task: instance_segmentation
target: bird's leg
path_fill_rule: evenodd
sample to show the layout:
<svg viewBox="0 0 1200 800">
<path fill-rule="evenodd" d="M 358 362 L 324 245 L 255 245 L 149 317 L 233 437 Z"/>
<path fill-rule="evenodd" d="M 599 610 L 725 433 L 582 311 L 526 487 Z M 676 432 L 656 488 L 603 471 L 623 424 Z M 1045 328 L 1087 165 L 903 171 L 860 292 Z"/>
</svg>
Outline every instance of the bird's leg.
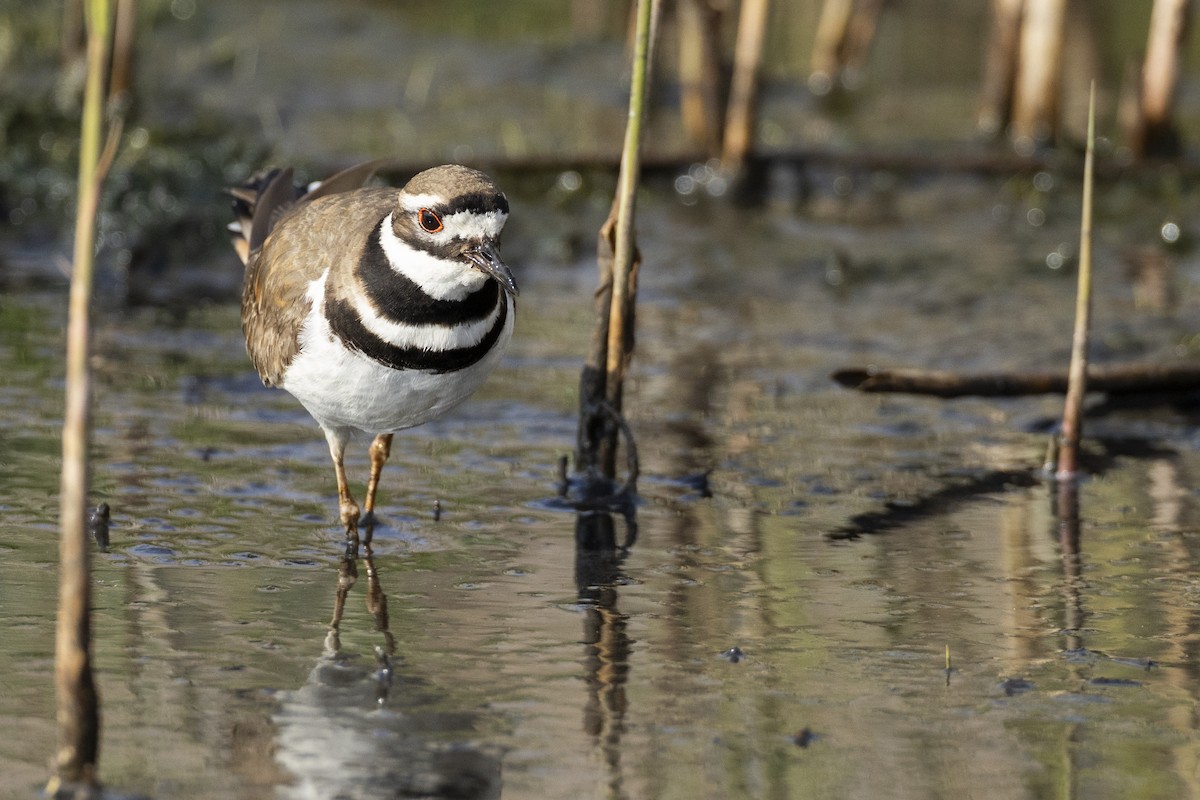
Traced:
<svg viewBox="0 0 1200 800">
<path fill-rule="evenodd" d="M 350 493 L 344 465 L 344 455 L 348 434 L 343 430 L 326 431 L 326 436 L 334 466 L 338 492 L 340 520 L 345 530 L 346 539 L 358 543 L 358 525 L 360 514 L 360 508 Z"/>
<path fill-rule="evenodd" d="M 375 524 L 374 510 L 377 490 L 382 469 L 389 457 L 393 436 L 390 432 L 376 435 L 369 448 L 371 466 L 370 475 L 366 490 L 364 524 L 369 528 Z"/>
</svg>

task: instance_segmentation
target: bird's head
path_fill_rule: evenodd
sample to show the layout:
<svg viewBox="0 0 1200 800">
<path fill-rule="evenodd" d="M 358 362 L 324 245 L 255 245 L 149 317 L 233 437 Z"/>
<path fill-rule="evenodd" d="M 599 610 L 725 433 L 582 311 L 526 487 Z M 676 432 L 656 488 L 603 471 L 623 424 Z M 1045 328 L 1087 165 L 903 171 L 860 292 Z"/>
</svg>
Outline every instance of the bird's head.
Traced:
<svg viewBox="0 0 1200 800">
<path fill-rule="evenodd" d="M 400 192 L 397 211 L 392 216 L 393 231 L 409 248 L 431 257 L 446 272 L 445 279 L 456 279 L 466 287 L 488 278 L 494 279 L 507 294 L 516 297 L 518 290 L 512 274 L 499 253 L 500 236 L 508 216 L 509 206 L 507 199 L 491 179 L 481 172 L 459 165 L 444 165 L 421 172 L 410 180 Z"/>
</svg>

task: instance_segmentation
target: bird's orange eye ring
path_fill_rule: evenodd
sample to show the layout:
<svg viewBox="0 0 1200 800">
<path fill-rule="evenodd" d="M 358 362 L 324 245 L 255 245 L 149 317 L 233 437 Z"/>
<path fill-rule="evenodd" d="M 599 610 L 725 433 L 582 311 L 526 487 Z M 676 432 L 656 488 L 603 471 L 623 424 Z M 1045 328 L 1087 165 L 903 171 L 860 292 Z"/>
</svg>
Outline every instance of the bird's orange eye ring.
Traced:
<svg viewBox="0 0 1200 800">
<path fill-rule="evenodd" d="M 421 208 L 418 212 L 418 220 L 419 224 L 423 230 L 429 233 L 435 233 L 440 232 L 443 228 L 443 222 L 437 213 L 427 208 Z"/>
</svg>

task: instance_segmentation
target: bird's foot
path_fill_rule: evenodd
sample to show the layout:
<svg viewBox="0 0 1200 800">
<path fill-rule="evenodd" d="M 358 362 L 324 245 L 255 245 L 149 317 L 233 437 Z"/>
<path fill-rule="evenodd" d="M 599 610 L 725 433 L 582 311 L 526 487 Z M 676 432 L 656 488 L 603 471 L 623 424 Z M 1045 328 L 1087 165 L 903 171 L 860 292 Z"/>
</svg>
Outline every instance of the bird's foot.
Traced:
<svg viewBox="0 0 1200 800">
<path fill-rule="evenodd" d="M 358 532 L 360 517 L 360 510 L 356 503 L 351 499 L 346 498 L 339 503 L 339 517 L 345 533 L 345 537 L 347 541 L 353 541 L 357 543 L 359 536 Z"/>
</svg>

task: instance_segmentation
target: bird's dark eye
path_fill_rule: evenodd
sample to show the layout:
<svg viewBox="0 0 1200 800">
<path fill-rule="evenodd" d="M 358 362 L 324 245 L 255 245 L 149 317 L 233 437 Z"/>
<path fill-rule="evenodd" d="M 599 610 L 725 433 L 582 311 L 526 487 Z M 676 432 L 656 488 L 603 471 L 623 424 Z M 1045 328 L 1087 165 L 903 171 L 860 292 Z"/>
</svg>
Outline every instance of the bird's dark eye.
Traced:
<svg viewBox="0 0 1200 800">
<path fill-rule="evenodd" d="M 441 219 L 436 213 L 431 210 L 426 208 L 421 208 L 418 213 L 418 221 L 423 230 L 429 233 L 437 233 L 443 229 L 443 224 Z"/>
</svg>

